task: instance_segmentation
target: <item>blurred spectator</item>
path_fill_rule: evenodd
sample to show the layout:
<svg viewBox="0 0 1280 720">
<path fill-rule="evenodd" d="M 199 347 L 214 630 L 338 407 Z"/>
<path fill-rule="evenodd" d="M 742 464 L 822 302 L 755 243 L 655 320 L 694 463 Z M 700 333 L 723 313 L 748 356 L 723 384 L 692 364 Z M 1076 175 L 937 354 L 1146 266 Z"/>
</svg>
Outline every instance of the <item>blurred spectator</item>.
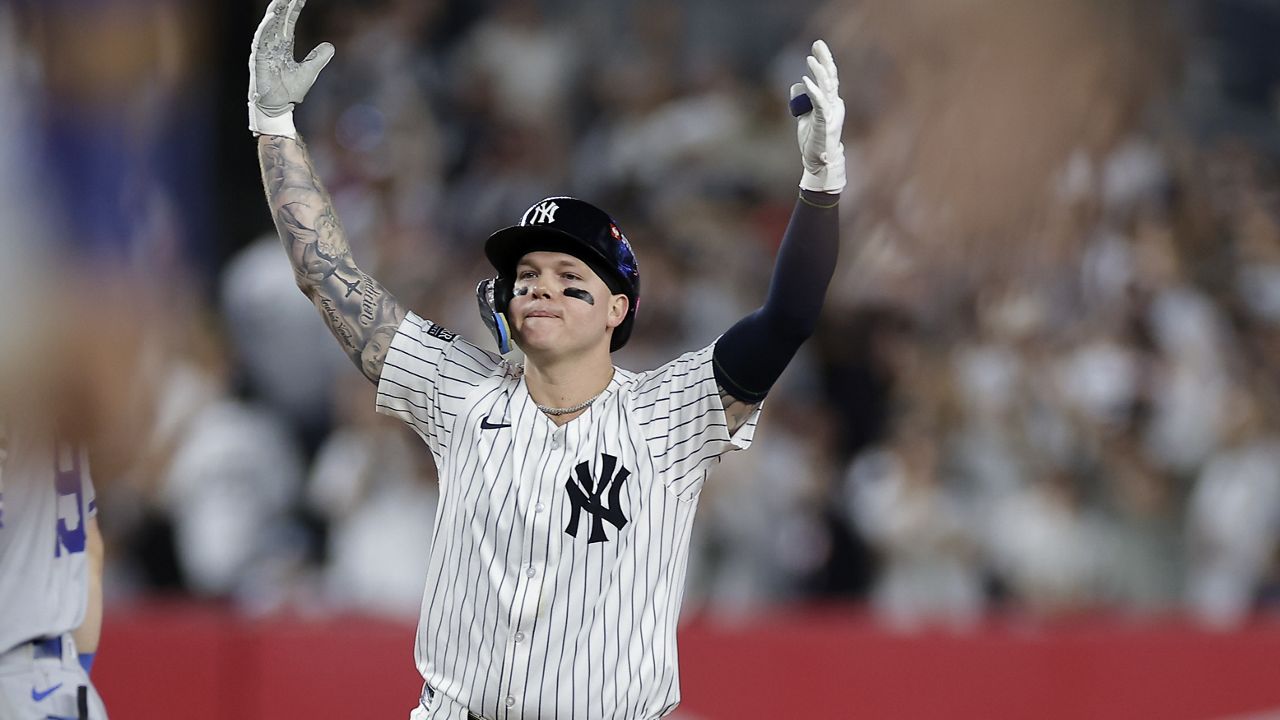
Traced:
<svg viewBox="0 0 1280 720">
<path fill-rule="evenodd" d="M 432 541 L 438 497 L 435 472 L 428 455 L 402 425 L 368 411 L 374 400 L 374 390 L 363 377 L 351 372 L 339 385 L 337 396 L 339 423 L 322 447 L 313 462 L 306 503 L 328 524 L 330 553 L 323 569 L 324 596 L 335 606 L 403 618 L 415 618 L 423 596 L 427 556 L 424 550 Z"/>
<path fill-rule="evenodd" d="M 1209 459 L 1197 479 L 1189 501 L 1187 524 L 1190 545 L 1188 599 L 1192 610 L 1215 625 L 1228 625 L 1240 621 L 1253 607 L 1261 582 L 1273 563 L 1280 534 L 1280 435 L 1266 425 L 1257 398 L 1241 387 L 1234 394 L 1224 445 Z"/>
<path fill-rule="evenodd" d="M 521 120 L 548 129 L 556 125 L 567 115 L 569 95 L 579 60 L 576 56 L 572 25 L 545 16 L 535 0 L 499 0 L 492 4 L 491 13 L 477 24 L 458 51 L 460 82 L 464 94 L 484 94 L 483 102 L 495 117 Z"/>
<path fill-rule="evenodd" d="M 955 492 L 955 484 L 946 481 L 938 447 L 939 433 L 920 419 L 901 422 L 893 439 L 885 447 L 866 450 L 850 467 L 848 480 L 849 506 L 860 530 L 882 554 L 881 569 L 871 596 L 872 607 L 894 626 L 910 628 L 939 621 L 960 627 L 978 620 L 984 605 L 978 534 L 970 507 Z"/>
<path fill-rule="evenodd" d="M 289 600 L 308 552 L 307 538 L 293 518 L 303 479 L 303 460 L 289 427 L 270 410 L 228 395 L 225 359 L 214 353 L 201 364 L 177 358 L 162 372 L 162 405 L 153 446 L 161 453 L 156 500 L 173 520 L 175 550 L 191 591 L 200 595 L 233 598 L 247 608 L 261 612 Z"/>
<path fill-rule="evenodd" d="M 1061 472 L 1046 473 L 992 508 L 986 541 L 992 569 L 1008 590 L 1014 602 L 1039 615 L 1081 610 L 1095 605 L 1101 596 L 1110 527 L 1100 515 L 1085 504 L 1071 476 Z"/>
<path fill-rule="evenodd" d="M 222 274 L 221 289 L 222 314 L 234 352 L 237 367 L 241 368 L 248 387 L 292 425 L 304 431 L 306 437 L 319 439 L 329 429 L 328 418 L 334 384 L 339 374 L 348 370 L 348 361 L 321 322 L 316 322 L 314 306 L 298 291 L 290 265 L 280 247 L 278 238 L 273 235 L 262 238 L 247 246 L 229 261 Z"/>
</svg>

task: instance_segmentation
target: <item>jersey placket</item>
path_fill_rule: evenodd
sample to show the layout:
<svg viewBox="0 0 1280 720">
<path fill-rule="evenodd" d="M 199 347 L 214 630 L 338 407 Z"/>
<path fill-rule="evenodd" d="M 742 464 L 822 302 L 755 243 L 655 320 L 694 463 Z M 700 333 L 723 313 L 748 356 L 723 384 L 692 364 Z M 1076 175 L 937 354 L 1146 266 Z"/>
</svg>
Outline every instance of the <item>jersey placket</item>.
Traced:
<svg viewBox="0 0 1280 720">
<path fill-rule="evenodd" d="M 567 425 L 556 427 L 550 422 L 534 422 L 530 439 L 531 446 L 550 448 L 542 462 L 516 468 L 521 483 L 517 505 L 521 514 L 523 552 L 513 596 L 512 624 L 506 640 L 504 663 L 506 681 L 503 687 L 503 705 L 509 712 L 503 717 L 513 717 L 510 713 L 526 696 L 529 688 L 525 686 L 533 645 L 533 634 L 543 595 L 554 578 L 549 576 L 547 549 L 554 530 L 551 526 L 551 501 L 558 470 L 563 466 L 569 432 Z"/>
</svg>

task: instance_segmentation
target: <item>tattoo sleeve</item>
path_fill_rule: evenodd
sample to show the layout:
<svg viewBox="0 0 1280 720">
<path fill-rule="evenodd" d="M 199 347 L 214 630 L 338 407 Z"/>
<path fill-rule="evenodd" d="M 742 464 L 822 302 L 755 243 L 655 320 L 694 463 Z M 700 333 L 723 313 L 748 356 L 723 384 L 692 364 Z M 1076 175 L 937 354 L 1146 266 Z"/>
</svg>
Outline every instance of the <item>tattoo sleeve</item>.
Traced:
<svg viewBox="0 0 1280 720">
<path fill-rule="evenodd" d="M 373 383 L 378 381 L 390 343 L 406 314 L 405 310 L 383 286 L 357 267 L 330 198 L 320 182 L 305 145 L 291 138 L 264 135 L 259 138 L 259 156 L 267 200 L 286 253 L 293 267 L 297 284 L 319 310 L 329 328 L 353 362 Z"/>
</svg>

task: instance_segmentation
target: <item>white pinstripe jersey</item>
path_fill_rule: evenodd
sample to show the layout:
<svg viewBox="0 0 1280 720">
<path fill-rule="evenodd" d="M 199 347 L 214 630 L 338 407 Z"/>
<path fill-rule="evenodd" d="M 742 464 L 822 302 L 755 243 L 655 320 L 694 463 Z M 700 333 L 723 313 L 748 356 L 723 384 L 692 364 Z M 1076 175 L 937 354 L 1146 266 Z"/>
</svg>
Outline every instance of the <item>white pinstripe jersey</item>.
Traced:
<svg viewBox="0 0 1280 720">
<path fill-rule="evenodd" d="M 635 373 L 617 369 L 608 387 L 582 415 L 559 427 L 537 410 L 523 379 L 523 368 L 465 342 L 443 328 L 410 313 L 401 326 L 385 361 L 378 390 L 378 410 L 405 420 L 426 441 L 438 466 L 441 491 L 415 650 L 416 663 L 435 695 L 414 718 L 463 718 L 468 710 L 487 718 L 660 718 L 679 703 L 676 627 L 683 590 L 691 526 L 699 493 L 708 471 L 723 453 L 750 445 L 759 409 L 731 438 L 711 364 L 713 345 L 683 356 L 653 372 Z"/>
</svg>

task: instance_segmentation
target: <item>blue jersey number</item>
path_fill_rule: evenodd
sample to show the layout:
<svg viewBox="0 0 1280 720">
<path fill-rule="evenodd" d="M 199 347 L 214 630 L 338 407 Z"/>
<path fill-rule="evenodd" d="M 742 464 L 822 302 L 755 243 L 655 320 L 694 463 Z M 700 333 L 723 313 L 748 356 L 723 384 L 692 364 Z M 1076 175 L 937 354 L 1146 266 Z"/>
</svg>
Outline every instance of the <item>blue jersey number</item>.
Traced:
<svg viewBox="0 0 1280 720">
<path fill-rule="evenodd" d="M 81 458 L 79 453 L 64 449 L 57 461 L 55 469 L 55 483 L 58 496 L 58 506 L 57 542 L 55 548 L 55 557 L 59 557 L 65 552 L 71 554 L 84 552 L 86 547 L 85 513 L 84 509 Z M 63 508 L 73 504 L 75 511 L 64 513 Z M 64 503 L 63 498 L 74 498 L 74 502 Z"/>
</svg>

